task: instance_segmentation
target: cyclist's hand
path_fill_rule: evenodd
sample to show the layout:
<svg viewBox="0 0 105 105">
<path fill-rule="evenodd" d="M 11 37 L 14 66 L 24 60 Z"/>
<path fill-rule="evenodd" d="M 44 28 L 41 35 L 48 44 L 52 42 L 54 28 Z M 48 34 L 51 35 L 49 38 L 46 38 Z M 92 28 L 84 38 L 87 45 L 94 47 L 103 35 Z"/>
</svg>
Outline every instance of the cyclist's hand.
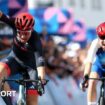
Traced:
<svg viewBox="0 0 105 105">
<path fill-rule="evenodd" d="M 44 86 L 46 85 L 48 81 L 44 79 L 42 79 L 39 77 L 38 79 L 39 81 L 37 85 L 37 90 L 39 95 L 42 96 L 45 92 Z"/>
<path fill-rule="evenodd" d="M 88 86 L 88 75 L 85 75 L 83 79 L 82 83 L 80 83 L 80 88 L 82 91 L 86 91 L 86 89 Z"/>
<path fill-rule="evenodd" d="M 45 92 L 44 87 L 42 86 L 38 86 L 37 91 L 40 96 L 42 96 Z"/>
</svg>

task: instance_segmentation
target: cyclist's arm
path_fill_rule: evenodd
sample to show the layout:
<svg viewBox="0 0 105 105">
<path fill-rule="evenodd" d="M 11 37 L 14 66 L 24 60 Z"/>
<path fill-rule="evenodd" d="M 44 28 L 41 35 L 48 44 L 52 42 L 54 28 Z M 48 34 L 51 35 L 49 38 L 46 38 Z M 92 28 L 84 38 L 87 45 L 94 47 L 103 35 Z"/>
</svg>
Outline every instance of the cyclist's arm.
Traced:
<svg viewBox="0 0 105 105">
<path fill-rule="evenodd" d="M 86 75 L 90 75 L 91 68 L 92 64 L 93 63 L 95 58 L 96 52 L 100 46 L 99 44 L 99 40 L 98 42 L 99 39 L 94 39 L 96 40 L 93 40 L 88 51 L 87 57 L 85 63 L 85 64 L 84 77 Z"/>
<path fill-rule="evenodd" d="M 35 57 L 36 59 L 36 64 L 38 73 L 38 77 L 41 77 L 41 79 L 45 79 L 45 63 L 43 55 L 42 46 L 39 36 L 36 43 L 37 44 L 36 47 Z"/>
<path fill-rule="evenodd" d="M 10 18 L 10 17 L 5 15 L 4 13 L 0 11 L 0 21 L 4 22 L 5 23 L 10 26 L 10 27 L 15 28 L 15 18 Z"/>
</svg>

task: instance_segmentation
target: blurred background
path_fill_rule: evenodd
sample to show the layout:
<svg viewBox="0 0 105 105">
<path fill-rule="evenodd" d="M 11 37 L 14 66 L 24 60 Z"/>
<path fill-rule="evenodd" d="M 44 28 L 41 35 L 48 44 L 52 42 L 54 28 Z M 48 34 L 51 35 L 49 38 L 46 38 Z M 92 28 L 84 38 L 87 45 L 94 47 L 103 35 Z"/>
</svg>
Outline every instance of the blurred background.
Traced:
<svg viewBox="0 0 105 105">
<path fill-rule="evenodd" d="M 101 22 L 105 21 L 105 13 L 104 15 L 105 9 L 105 5 L 104 7 L 105 1 L 103 0 L 0 0 L 0 10 L 7 15 L 14 17 L 18 14 L 22 12 L 28 12 L 34 16 L 35 20 L 35 25 L 34 29 L 39 33 L 42 43 L 44 51 L 44 55 L 46 62 L 46 78 L 50 80 L 47 86 L 46 87 L 46 92 L 43 96 L 39 98 L 39 105 L 86 105 L 86 92 L 82 92 L 79 87 L 79 83 L 81 82 L 83 74 L 84 68 L 84 64 L 88 49 L 92 40 L 96 38 L 96 33 L 95 29 Z M 6 56 L 7 56 L 11 49 L 13 33 L 11 28 L 4 23 L 0 22 L 0 59 Z M 12 87 L 15 88 L 17 87 Z"/>
</svg>

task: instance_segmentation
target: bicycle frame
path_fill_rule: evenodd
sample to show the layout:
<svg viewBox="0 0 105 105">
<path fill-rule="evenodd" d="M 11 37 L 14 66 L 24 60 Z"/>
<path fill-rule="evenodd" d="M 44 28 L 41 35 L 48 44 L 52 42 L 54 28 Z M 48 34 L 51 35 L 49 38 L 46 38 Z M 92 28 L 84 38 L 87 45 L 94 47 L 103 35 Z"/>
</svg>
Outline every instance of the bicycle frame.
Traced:
<svg viewBox="0 0 105 105">
<path fill-rule="evenodd" d="M 2 85 L 7 81 L 13 81 L 19 84 L 19 94 L 17 102 L 17 105 L 26 105 L 26 83 L 29 82 L 36 82 L 37 83 L 36 87 L 37 85 L 37 91 L 42 93 L 43 95 L 44 93 L 44 87 L 42 87 L 42 83 L 40 77 L 38 80 L 24 79 L 3 79 L 2 82 L 3 84 Z M 46 85 L 48 81 L 49 80 L 46 80 Z"/>
<path fill-rule="evenodd" d="M 19 94 L 16 104 L 19 105 L 26 105 L 26 84 L 24 83 L 24 79 L 19 79 L 21 80 L 15 79 L 5 79 L 1 81 L 4 83 L 6 82 L 4 81 L 13 81 L 19 84 Z M 3 84 L 2 83 L 2 85 L 3 85 Z"/>
</svg>

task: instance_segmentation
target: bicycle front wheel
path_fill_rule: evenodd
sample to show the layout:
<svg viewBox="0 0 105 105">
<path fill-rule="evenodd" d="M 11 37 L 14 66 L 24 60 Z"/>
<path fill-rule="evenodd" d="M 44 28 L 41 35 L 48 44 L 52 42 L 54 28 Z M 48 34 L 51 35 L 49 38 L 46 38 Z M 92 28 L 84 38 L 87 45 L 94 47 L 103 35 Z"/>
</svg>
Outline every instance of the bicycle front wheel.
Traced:
<svg viewBox="0 0 105 105">
<path fill-rule="evenodd" d="M 25 102 L 20 101 L 16 104 L 19 105 L 26 105 Z"/>
<path fill-rule="evenodd" d="M 105 105 L 105 98 L 104 97 L 100 97 L 100 99 L 98 105 Z"/>
</svg>

